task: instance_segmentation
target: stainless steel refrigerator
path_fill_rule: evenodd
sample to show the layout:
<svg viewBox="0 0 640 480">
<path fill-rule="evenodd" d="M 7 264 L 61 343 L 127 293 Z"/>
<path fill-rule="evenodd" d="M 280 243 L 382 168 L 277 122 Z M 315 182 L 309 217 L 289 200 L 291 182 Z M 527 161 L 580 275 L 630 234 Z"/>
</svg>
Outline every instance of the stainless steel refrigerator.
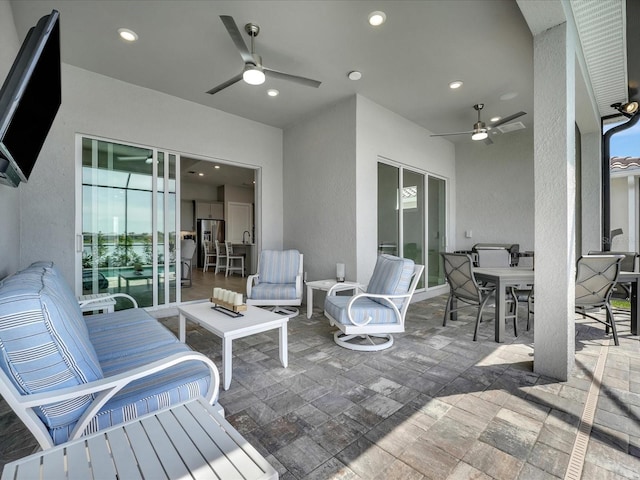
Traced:
<svg viewBox="0 0 640 480">
<path fill-rule="evenodd" d="M 205 245 L 205 241 L 215 242 L 216 238 L 219 242 L 224 243 L 225 237 L 224 220 L 198 219 L 197 222 L 197 266 L 201 269 L 204 265 Z"/>
</svg>

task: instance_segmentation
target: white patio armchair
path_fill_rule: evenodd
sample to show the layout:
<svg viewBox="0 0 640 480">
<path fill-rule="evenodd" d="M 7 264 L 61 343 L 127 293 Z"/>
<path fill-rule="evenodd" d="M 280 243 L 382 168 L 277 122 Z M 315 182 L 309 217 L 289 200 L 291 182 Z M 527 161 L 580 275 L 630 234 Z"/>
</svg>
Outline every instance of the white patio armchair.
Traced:
<svg viewBox="0 0 640 480">
<path fill-rule="evenodd" d="M 263 307 L 269 307 L 276 313 L 280 312 L 292 316 L 297 316 L 299 311 L 296 307 L 301 306 L 303 293 L 303 254 L 296 250 L 277 251 L 273 250 L 263 250 L 260 254 L 258 264 L 257 273 L 247 277 L 246 304 Z"/>
<path fill-rule="evenodd" d="M 330 289 L 325 300 L 324 313 L 331 325 L 339 328 L 334 334 L 334 341 L 340 346 L 348 349 L 360 351 L 380 351 L 391 347 L 394 342 L 393 333 L 404 333 L 405 316 L 413 294 L 424 269 L 424 265 L 417 265 L 411 260 L 383 254 L 379 256 L 366 292 L 362 292 L 350 297 L 336 295 L 334 289 Z"/>
</svg>

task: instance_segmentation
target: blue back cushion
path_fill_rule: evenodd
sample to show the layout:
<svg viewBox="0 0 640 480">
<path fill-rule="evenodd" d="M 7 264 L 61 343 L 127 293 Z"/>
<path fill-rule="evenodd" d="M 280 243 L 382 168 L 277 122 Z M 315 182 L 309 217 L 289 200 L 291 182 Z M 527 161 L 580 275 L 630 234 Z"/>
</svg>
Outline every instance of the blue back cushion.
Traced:
<svg viewBox="0 0 640 480">
<path fill-rule="evenodd" d="M 296 278 L 298 274 L 300 262 L 300 255 L 299 251 L 295 250 L 275 251 L 271 250 L 263 250 L 260 255 L 259 266 L 259 279 L 260 283 L 284 284 L 296 282 Z"/>
<path fill-rule="evenodd" d="M 410 259 L 402 258 L 385 254 L 381 254 L 378 258 L 374 271 L 367 288 L 368 293 L 389 295 L 398 294 L 406 294 L 410 286 L 414 270 L 414 261 Z M 396 299 L 392 301 L 399 309 L 403 303 L 403 299 Z M 379 299 L 372 299 L 383 305 L 388 305 L 387 301 Z"/>
<path fill-rule="evenodd" d="M 58 272 L 38 263 L 0 282 L 0 366 L 20 393 L 27 394 L 43 392 L 74 386 L 102 378 L 103 374 L 94 349 L 89 339 L 86 327 L 79 310 L 69 297 L 70 290 Z M 87 397 L 36 408 L 36 413 L 50 429 L 77 421 L 92 400 Z"/>
</svg>

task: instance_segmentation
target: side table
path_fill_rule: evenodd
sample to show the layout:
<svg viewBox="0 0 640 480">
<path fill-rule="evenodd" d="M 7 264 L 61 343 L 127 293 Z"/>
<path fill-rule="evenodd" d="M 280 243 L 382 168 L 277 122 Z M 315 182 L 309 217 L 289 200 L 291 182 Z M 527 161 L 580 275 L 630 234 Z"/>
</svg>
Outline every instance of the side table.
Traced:
<svg viewBox="0 0 640 480">
<path fill-rule="evenodd" d="M 328 292 L 333 287 L 333 291 L 346 291 L 350 290 L 355 293 L 356 290 L 364 287 L 364 285 L 357 282 L 351 282 L 347 281 L 343 282 L 338 282 L 332 278 L 328 280 L 321 280 L 305 282 L 307 289 L 307 318 L 311 318 L 313 309 L 313 290 L 319 290 Z"/>
<path fill-rule="evenodd" d="M 268 480 L 278 480 L 278 473 L 220 414 L 216 408 L 211 406 L 202 398 L 196 398 L 181 404 L 143 416 L 133 421 L 101 431 L 6 464 L 2 474 L 2 480 L 108 479 L 149 479 L 208 478 Z"/>
<path fill-rule="evenodd" d="M 88 312 L 109 313 L 114 312 L 116 302 L 114 298 L 105 298 L 110 295 L 107 293 L 99 293 L 95 294 L 89 294 L 78 296 L 78 302 L 80 303 L 87 300 L 101 299 L 86 305 L 80 307 L 82 313 Z"/>
</svg>

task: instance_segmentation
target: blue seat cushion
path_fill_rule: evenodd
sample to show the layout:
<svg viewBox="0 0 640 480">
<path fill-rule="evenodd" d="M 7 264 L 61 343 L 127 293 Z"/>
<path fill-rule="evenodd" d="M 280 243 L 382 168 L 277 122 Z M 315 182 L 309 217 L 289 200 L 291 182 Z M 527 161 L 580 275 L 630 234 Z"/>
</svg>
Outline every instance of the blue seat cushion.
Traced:
<svg viewBox="0 0 640 480">
<path fill-rule="evenodd" d="M 296 283 L 288 284 L 276 284 L 262 283 L 262 282 L 252 287 L 251 292 L 251 300 L 293 300 L 297 299 L 296 290 Z"/>
<path fill-rule="evenodd" d="M 286 284 L 295 283 L 299 271 L 300 261 L 300 253 L 296 250 L 277 251 L 273 250 L 264 250 L 260 253 L 259 266 L 259 283 Z"/>
<path fill-rule="evenodd" d="M 410 286 L 415 265 L 413 260 L 384 254 L 379 256 L 370 281 L 367 288 L 367 293 L 390 295 L 406 294 Z M 403 299 L 396 299 L 392 301 L 400 309 L 403 304 Z M 385 304 L 384 300 L 373 299 L 374 302 Z"/>
<path fill-rule="evenodd" d="M 352 306 L 351 313 L 355 322 L 362 324 L 371 316 L 371 320 L 367 325 L 384 324 L 393 324 L 397 323 L 397 318 L 392 308 L 388 306 L 384 306 L 380 303 L 371 299 L 362 297 L 356 300 Z M 348 317 L 347 304 L 352 297 L 346 296 L 337 296 L 334 295 L 326 297 L 324 307 L 325 311 L 334 319 L 338 322 L 345 325 L 352 325 Z"/>
<path fill-rule="evenodd" d="M 201 361 L 189 361 L 169 368 L 131 383 L 107 402 L 86 428 L 85 435 L 131 420 L 148 413 L 200 396 L 205 396 L 210 386 L 210 371 Z M 190 352 L 190 348 L 176 339 L 175 343 L 154 348 L 128 356 L 115 357 L 103 363 L 103 367 L 106 377 L 118 374 L 180 352 Z M 56 445 L 67 441 L 75 425 L 75 423 L 49 431 Z"/>
</svg>

